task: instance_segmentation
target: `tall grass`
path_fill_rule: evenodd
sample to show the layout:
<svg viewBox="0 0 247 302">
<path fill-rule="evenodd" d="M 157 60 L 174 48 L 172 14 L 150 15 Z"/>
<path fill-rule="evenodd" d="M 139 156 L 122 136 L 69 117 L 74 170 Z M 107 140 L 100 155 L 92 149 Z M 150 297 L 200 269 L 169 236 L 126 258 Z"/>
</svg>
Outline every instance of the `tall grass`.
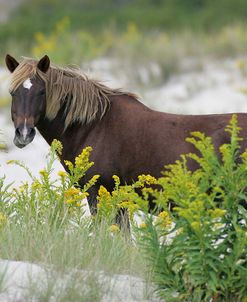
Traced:
<svg viewBox="0 0 247 302">
<path fill-rule="evenodd" d="M 66 161 L 71 174 L 59 170 L 57 179 L 51 179 L 50 175 L 52 171 L 57 152 L 61 153 L 61 145 L 55 141 L 48 156 L 46 167 L 40 171 L 40 177 L 33 177 L 26 166 L 22 163 L 10 160 L 9 164 L 16 164 L 22 167 L 31 177 L 31 183 L 24 183 L 18 188 L 5 184 L 5 178 L 0 178 L 0 258 L 18 261 L 22 261 L 39 264 L 44 270 L 45 274 L 41 276 L 41 280 L 32 279 L 31 275 L 27 285 L 27 302 L 33 297 L 39 301 L 46 301 L 52 298 L 58 301 L 101 301 L 103 296 L 110 293 L 114 282 L 110 282 L 110 277 L 120 273 L 145 278 L 145 262 L 140 256 L 137 248 L 126 234 L 120 232 L 118 227 L 110 223 L 105 219 L 98 220 L 91 217 L 84 217 L 84 199 L 88 188 L 98 179 L 94 177 L 82 189 L 76 188 L 79 180 L 93 163 L 89 161 L 90 148 L 85 149 L 76 159 L 74 164 Z M 4 271 L 2 281 L 4 293 Z M 105 280 L 108 275 L 109 279 Z"/>
</svg>

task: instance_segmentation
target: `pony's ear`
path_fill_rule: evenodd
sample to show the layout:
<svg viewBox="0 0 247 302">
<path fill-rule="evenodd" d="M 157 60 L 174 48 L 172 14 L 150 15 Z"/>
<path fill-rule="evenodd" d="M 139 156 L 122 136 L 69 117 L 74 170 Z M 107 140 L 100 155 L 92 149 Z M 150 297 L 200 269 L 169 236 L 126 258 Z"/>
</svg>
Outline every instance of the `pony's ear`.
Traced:
<svg viewBox="0 0 247 302">
<path fill-rule="evenodd" d="M 5 58 L 6 65 L 9 70 L 11 73 L 14 72 L 14 71 L 17 67 L 19 64 L 15 59 L 16 58 L 14 58 L 8 54 L 7 54 Z"/>
<path fill-rule="evenodd" d="M 44 73 L 46 73 L 50 66 L 50 60 L 48 56 L 46 54 L 45 56 L 41 58 L 37 65 L 38 69 L 39 69 Z"/>
</svg>

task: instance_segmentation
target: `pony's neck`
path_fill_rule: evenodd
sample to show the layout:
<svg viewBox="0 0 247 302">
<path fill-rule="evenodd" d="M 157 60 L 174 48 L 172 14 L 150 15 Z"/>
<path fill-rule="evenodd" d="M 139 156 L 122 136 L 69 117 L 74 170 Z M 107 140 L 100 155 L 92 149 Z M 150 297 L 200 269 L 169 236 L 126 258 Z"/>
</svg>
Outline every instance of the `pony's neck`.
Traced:
<svg viewBox="0 0 247 302">
<path fill-rule="evenodd" d="M 40 133 L 49 145 L 51 145 L 54 139 L 59 140 L 63 146 L 63 150 L 61 158 L 63 160 L 69 160 L 73 161 L 78 154 L 75 152 L 78 152 L 78 143 L 82 142 L 84 137 L 86 137 L 92 126 L 92 124 L 88 125 L 84 125 L 81 127 L 79 127 L 78 123 L 75 123 L 70 126 L 64 131 L 64 111 L 60 110 L 55 118 L 51 120 L 45 118 L 41 121 L 36 126 Z M 69 154 L 69 158 L 64 158 L 63 154 Z"/>
</svg>

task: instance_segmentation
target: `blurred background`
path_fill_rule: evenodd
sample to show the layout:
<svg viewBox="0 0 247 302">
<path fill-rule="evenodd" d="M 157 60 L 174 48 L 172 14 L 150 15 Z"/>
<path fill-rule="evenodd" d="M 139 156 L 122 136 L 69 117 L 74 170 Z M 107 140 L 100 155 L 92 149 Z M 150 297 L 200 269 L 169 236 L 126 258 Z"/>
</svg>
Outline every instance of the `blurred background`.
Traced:
<svg viewBox="0 0 247 302">
<path fill-rule="evenodd" d="M 4 58 L 7 52 L 18 59 L 24 56 L 39 58 L 46 54 L 50 56 L 52 62 L 59 65 L 76 64 L 87 74 L 102 81 L 111 87 L 119 87 L 139 94 L 143 102 L 154 109 L 167 112 L 191 114 L 204 113 L 247 112 L 247 4 L 246 0 L 104 0 L 0 0 L 0 133 L 0 148 L 5 149 L 0 155 L 0 176 L 5 174 L 8 180 L 19 182 L 27 178 L 22 171 L 4 164 L 9 159 L 23 160 L 35 174 L 43 167 L 48 147 L 41 137 L 37 136 L 32 144 L 22 150 L 18 150 L 12 143 L 14 132 L 10 117 L 10 98 L 8 94 L 9 75 L 4 65 Z M 57 163 L 57 169 L 61 168 Z"/>
</svg>

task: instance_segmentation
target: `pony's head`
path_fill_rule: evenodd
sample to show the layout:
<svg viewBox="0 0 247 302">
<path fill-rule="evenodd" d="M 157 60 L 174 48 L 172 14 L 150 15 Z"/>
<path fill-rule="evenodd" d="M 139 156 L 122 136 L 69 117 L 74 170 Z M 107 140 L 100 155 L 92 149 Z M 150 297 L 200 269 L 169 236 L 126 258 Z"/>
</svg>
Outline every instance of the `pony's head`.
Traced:
<svg viewBox="0 0 247 302">
<path fill-rule="evenodd" d="M 11 56 L 7 55 L 5 60 L 8 68 L 12 74 L 10 85 L 10 92 L 12 96 L 12 107 L 11 111 L 12 117 L 15 127 L 15 135 L 14 142 L 17 147 L 22 148 L 31 142 L 35 135 L 35 127 L 41 128 L 43 124 L 41 122 L 46 118 L 47 123 L 53 119 L 58 118 L 64 132 L 71 124 L 86 125 L 102 118 L 110 107 L 110 97 L 126 94 L 135 98 L 137 98 L 134 94 L 126 93 L 119 89 L 112 89 L 95 80 L 89 78 L 78 69 L 69 67 L 62 68 L 52 65 L 48 56 L 45 56 L 37 62 L 37 60 L 25 58 L 19 63 Z M 58 116 L 59 110 L 63 110 L 62 115 Z"/>
<path fill-rule="evenodd" d="M 50 61 L 48 56 L 45 56 L 38 61 L 33 61 L 28 68 L 23 69 L 21 64 L 19 64 L 11 55 L 6 55 L 5 61 L 9 70 L 13 75 L 10 87 L 10 92 L 12 99 L 11 115 L 15 128 L 15 133 L 14 142 L 17 147 L 23 148 L 33 140 L 36 132 L 35 127 L 45 115 L 46 111 L 46 84 L 43 77 L 39 74 L 45 74 L 48 70 L 50 66 Z"/>
</svg>

